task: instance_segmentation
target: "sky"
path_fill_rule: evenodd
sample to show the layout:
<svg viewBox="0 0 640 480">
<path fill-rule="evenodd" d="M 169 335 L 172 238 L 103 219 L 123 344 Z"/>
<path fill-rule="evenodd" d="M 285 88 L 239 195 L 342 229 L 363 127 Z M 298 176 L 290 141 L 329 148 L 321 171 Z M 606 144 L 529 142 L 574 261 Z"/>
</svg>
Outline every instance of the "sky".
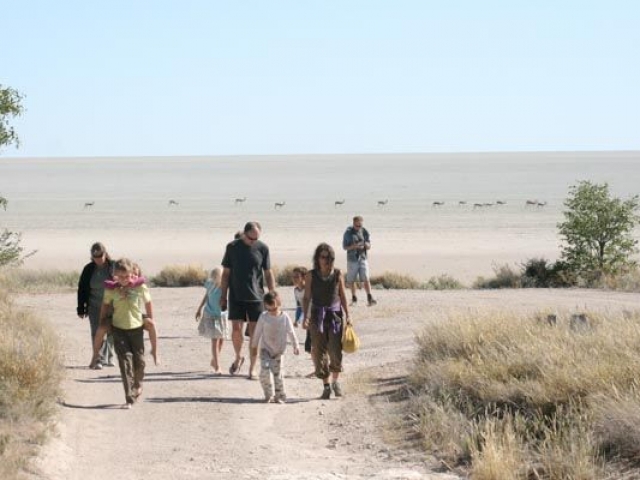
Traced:
<svg viewBox="0 0 640 480">
<path fill-rule="evenodd" d="M 4 148 L 0 153 L 4 157 L 231 155 L 513 151 L 640 150 L 640 1 L 409 0 L 307 1 L 111 0 L 107 2 L 23 0 L 3 3 L 0 9 L 0 85 L 13 87 L 24 94 L 25 115 L 12 122 L 22 140 L 20 148 Z"/>
</svg>

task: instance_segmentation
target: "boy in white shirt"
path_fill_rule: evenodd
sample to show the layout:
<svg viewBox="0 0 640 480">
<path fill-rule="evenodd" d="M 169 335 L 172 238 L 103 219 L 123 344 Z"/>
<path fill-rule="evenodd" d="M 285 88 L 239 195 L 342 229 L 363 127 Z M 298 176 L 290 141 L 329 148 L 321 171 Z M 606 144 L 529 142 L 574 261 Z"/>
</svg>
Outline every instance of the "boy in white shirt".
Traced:
<svg viewBox="0 0 640 480">
<path fill-rule="evenodd" d="M 298 341 L 292 322 L 289 316 L 281 310 L 281 301 L 277 292 L 273 291 L 264 295 L 264 303 L 266 310 L 259 317 L 254 333 L 251 346 L 256 349 L 260 343 L 259 355 L 261 368 L 260 373 L 260 381 L 264 391 L 266 403 L 285 403 L 286 399 L 284 388 L 284 376 L 282 366 L 282 359 L 287 343 L 287 338 L 292 342 L 294 355 L 299 355 Z M 275 385 L 275 397 L 274 394 L 274 383 Z M 273 385 L 271 378 L 273 374 Z"/>
</svg>

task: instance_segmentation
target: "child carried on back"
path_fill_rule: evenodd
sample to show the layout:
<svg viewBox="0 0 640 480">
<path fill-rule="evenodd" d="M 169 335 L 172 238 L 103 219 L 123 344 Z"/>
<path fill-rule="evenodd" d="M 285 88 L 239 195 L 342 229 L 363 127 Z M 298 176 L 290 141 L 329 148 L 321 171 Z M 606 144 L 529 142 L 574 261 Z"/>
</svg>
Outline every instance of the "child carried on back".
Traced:
<svg viewBox="0 0 640 480">
<path fill-rule="evenodd" d="M 118 290 L 120 295 L 126 296 L 126 289 L 131 288 L 135 288 L 146 283 L 146 278 L 142 276 L 139 264 L 133 263 L 133 270 L 130 283 L 124 287 L 119 284 L 116 280 L 107 280 L 104 282 L 105 290 Z M 95 336 L 93 348 L 93 354 L 90 366 L 91 369 L 97 364 L 105 335 L 111 333 L 111 316 L 107 316 L 101 319 L 100 324 Z M 142 328 L 148 332 L 151 346 L 151 354 L 154 360 L 155 365 L 159 365 L 159 359 L 157 347 L 157 332 L 154 320 L 143 314 L 144 324 Z"/>
</svg>

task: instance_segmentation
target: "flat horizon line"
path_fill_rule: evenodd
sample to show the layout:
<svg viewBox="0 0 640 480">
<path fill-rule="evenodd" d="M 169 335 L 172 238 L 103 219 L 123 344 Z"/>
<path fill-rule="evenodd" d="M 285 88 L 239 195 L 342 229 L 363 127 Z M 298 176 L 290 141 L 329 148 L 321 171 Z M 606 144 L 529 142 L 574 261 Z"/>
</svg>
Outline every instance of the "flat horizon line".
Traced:
<svg viewBox="0 0 640 480">
<path fill-rule="evenodd" d="M 608 153 L 620 155 L 629 154 L 640 154 L 640 150 L 613 150 L 607 149 L 599 150 L 527 150 L 465 151 L 449 152 L 441 151 L 407 152 L 335 153 L 294 153 L 272 154 L 177 154 L 155 155 L 81 155 L 63 156 L 59 155 L 49 156 L 29 156 L 25 155 L 9 156 L 0 156 L 0 161 L 7 160 L 20 160 L 31 159 L 36 160 L 59 159 L 128 159 L 132 158 L 151 159 L 189 158 L 194 159 L 221 158 L 271 158 L 294 157 L 307 157 L 305 158 L 336 156 L 368 156 L 372 157 L 391 156 L 458 156 L 463 155 L 472 156 L 476 155 L 481 156 L 528 155 L 536 155 L 545 154 L 549 155 L 604 154 Z"/>
</svg>

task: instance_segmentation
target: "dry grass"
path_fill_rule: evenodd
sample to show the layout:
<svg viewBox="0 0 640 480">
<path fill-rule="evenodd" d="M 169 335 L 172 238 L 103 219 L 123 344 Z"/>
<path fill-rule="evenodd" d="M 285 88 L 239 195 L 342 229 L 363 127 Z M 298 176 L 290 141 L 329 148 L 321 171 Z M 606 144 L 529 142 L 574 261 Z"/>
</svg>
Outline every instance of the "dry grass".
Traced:
<svg viewBox="0 0 640 480">
<path fill-rule="evenodd" d="M 0 478 L 7 479 L 18 478 L 21 471 L 27 468 L 30 456 L 34 454 L 37 446 L 43 442 L 49 432 L 63 373 L 59 343 L 56 334 L 50 326 L 30 313 L 15 308 L 5 292 L 0 291 L 0 374 Z"/>
<path fill-rule="evenodd" d="M 274 276 L 277 286 L 293 286 L 293 269 L 296 268 L 296 265 L 287 265 L 281 268 L 279 267 L 272 267 L 272 272 Z"/>
<path fill-rule="evenodd" d="M 370 277 L 370 281 L 373 287 L 385 289 L 411 289 L 444 290 L 465 288 L 459 281 L 448 275 L 444 274 L 436 277 L 431 277 L 427 282 L 422 282 L 411 276 L 393 272 L 385 271 L 382 274 Z"/>
<path fill-rule="evenodd" d="M 419 351 L 410 382 L 415 397 L 409 404 L 414 428 L 422 437 L 425 448 L 450 465 L 465 465 L 474 478 L 483 479 L 539 478 L 552 479 L 602 479 L 606 465 L 616 461 L 640 463 L 640 409 L 637 374 L 640 369 L 640 314 L 615 315 L 587 315 L 587 324 L 571 322 L 569 314 L 560 315 L 555 326 L 547 324 L 545 315 L 522 317 L 503 312 L 489 314 L 458 316 L 430 326 L 417 338 Z"/>
<path fill-rule="evenodd" d="M 64 292 L 76 289 L 79 277 L 79 273 L 75 271 L 43 270 L 33 270 L 18 268 L 0 269 L 0 284 L 7 290 L 12 293 L 23 293 L 30 294 L 47 293 Z"/>
<path fill-rule="evenodd" d="M 637 268 L 633 270 L 616 276 L 605 276 L 601 278 L 597 284 L 590 286 L 597 288 L 602 288 L 621 291 L 632 292 L 640 292 L 640 269 Z"/>
<path fill-rule="evenodd" d="M 418 289 L 422 286 L 421 282 L 410 276 L 392 272 L 386 271 L 380 275 L 372 276 L 370 279 L 371 285 L 375 287 L 387 289 Z"/>
<path fill-rule="evenodd" d="M 164 267 L 158 274 L 150 279 L 151 285 L 161 287 L 180 287 L 199 286 L 203 285 L 208 276 L 208 272 L 200 265 L 195 265 L 172 265 Z"/>
</svg>

